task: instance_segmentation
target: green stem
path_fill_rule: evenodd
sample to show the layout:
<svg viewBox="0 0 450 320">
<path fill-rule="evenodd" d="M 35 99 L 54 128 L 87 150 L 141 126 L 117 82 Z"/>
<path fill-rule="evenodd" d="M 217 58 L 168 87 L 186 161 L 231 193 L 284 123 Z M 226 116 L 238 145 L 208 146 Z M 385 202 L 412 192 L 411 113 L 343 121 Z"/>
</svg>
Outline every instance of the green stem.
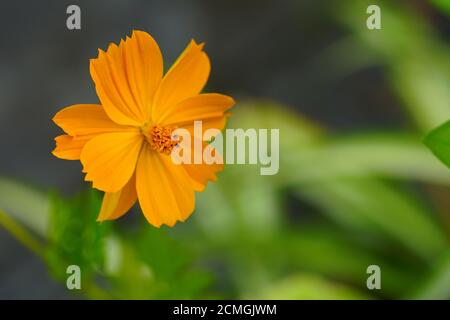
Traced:
<svg viewBox="0 0 450 320">
<path fill-rule="evenodd" d="M 31 251 L 39 257 L 44 258 L 44 251 L 42 243 L 34 236 L 23 227 L 12 219 L 9 215 L 0 209 L 0 225 L 4 227 L 8 232 L 20 242 Z"/>
<path fill-rule="evenodd" d="M 2 226 L 17 240 L 26 247 L 37 256 L 45 261 L 45 257 L 44 248 L 42 242 L 35 236 L 25 228 L 13 219 L 4 211 L 0 209 L 0 226 Z M 96 299 L 108 299 L 109 295 L 102 289 L 95 284 L 95 282 L 91 282 L 85 285 L 85 294 L 89 297 Z"/>
</svg>

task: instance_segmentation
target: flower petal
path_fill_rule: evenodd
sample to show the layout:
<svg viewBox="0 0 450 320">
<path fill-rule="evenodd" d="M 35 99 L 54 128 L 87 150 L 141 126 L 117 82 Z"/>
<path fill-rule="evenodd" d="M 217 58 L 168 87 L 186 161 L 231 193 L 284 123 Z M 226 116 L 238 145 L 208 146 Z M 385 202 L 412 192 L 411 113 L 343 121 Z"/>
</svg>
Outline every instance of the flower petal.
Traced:
<svg viewBox="0 0 450 320">
<path fill-rule="evenodd" d="M 161 82 L 163 74 L 163 60 L 161 52 L 157 43 L 148 33 L 141 31 L 133 31 L 132 37 L 126 39 L 123 51 L 125 59 L 125 65 L 131 90 L 133 95 L 136 99 L 139 107 L 147 120 L 150 118 L 151 104 L 155 93 Z"/>
<path fill-rule="evenodd" d="M 91 104 L 79 104 L 64 108 L 54 116 L 53 121 L 68 134 L 72 136 L 82 136 L 85 138 L 94 136 L 98 134 L 121 131 L 138 130 L 133 127 L 120 125 L 112 121 L 107 115 L 101 105 Z"/>
<path fill-rule="evenodd" d="M 200 94 L 186 99 L 173 106 L 170 107 L 165 110 L 161 117 L 157 122 L 166 125 L 174 125 L 183 126 L 183 124 L 191 124 L 197 120 L 205 120 L 223 117 L 226 110 L 230 109 L 235 103 L 231 97 L 225 95 L 212 93 Z"/>
<path fill-rule="evenodd" d="M 120 217 L 130 210 L 131 207 L 135 204 L 137 199 L 135 174 L 133 175 L 126 185 L 119 191 L 114 193 L 110 193 L 106 192 L 104 195 L 101 210 L 99 215 L 96 221 L 112 220 L 116 219 Z"/>
<path fill-rule="evenodd" d="M 195 191 L 203 192 L 206 187 L 208 181 L 216 181 L 217 179 L 216 173 L 222 171 L 225 165 L 221 164 L 209 164 L 204 163 L 200 164 L 183 164 L 186 171 L 191 178 L 192 185 Z"/>
<path fill-rule="evenodd" d="M 85 144 L 90 140 L 85 138 L 75 138 L 71 136 L 67 135 L 61 135 L 55 138 L 56 144 L 56 148 L 52 152 L 52 154 L 61 159 L 70 160 L 79 160 L 82 150 Z"/>
<path fill-rule="evenodd" d="M 208 143 L 203 141 L 197 140 L 197 144 L 192 139 L 191 144 L 190 159 L 190 163 L 183 163 L 182 165 L 188 174 L 191 179 L 191 184 L 195 191 L 203 192 L 209 180 L 210 181 L 216 181 L 217 179 L 216 173 L 223 170 L 224 166 L 223 164 L 223 160 L 218 163 L 209 164 L 205 163 L 203 155 L 204 150 L 207 146 L 212 147 L 208 145 Z M 202 159 L 202 162 L 198 164 L 195 162 L 195 158 Z M 201 145 L 203 147 L 196 150 L 195 148 L 196 145 Z M 213 149 L 215 153 L 217 150 Z"/>
<path fill-rule="evenodd" d="M 125 41 L 122 40 L 119 46 L 115 44 L 111 43 L 106 52 L 99 50 L 99 55 L 97 59 L 92 59 L 90 66 L 91 75 L 96 87 L 97 93 L 106 112 L 112 120 L 120 124 L 138 126 L 144 123 L 149 119 L 151 99 L 161 80 L 163 65 L 161 53 L 158 46 L 151 36 L 144 32 L 136 31 L 132 36 Z"/>
<path fill-rule="evenodd" d="M 93 187 L 106 192 L 116 192 L 123 188 L 126 183 L 128 182 L 135 170 L 137 161 L 142 144 L 143 136 L 137 132 L 121 132 L 117 133 L 109 133 L 100 135 L 90 140 L 83 149 L 80 159 L 83 165 L 83 172 L 87 173 L 85 180 L 93 182 Z"/>
<path fill-rule="evenodd" d="M 173 226 L 178 221 L 183 221 L 188 218 L 194 209 L 195 201 L 195 197 L 189 176 L 181 165 L 180 166 L 173 164 L 170 155 L 164 155 L 153 151 L 149 145 L 145 144 L 137 164 L 136 179 L 137 192 L 140 205 L 144 215 L 150 224 L 159 227 L 163 224 Z"/>
<path fill-rule="evenodd" d="M 175 105 L 181 101 L 193 96 L 199 94 L 205 85 L 208 79 L 210 71 L 210 62 L 208 57 L 203 50 L 203 44 L 197 44 L 193 39 L 185 50 L 164 77 L 155 95 L 152 112 L 152 120 L 159 119 L 166 108 Z"/>
<path fill-rule="evenodd" d="M 202 137 L 206 130 L 211 129 L 217 129 L 221 131 L 225 128 L 226 122 L 229 115 L 228 113 L 221 117 L 207 119 L 202 121 Z M 184 124 L 181 127 L 187 129 L 190 133 L 192 137 L 195 137 L 194 128 L 194 122 L 190 123 Z"/>
</svg>

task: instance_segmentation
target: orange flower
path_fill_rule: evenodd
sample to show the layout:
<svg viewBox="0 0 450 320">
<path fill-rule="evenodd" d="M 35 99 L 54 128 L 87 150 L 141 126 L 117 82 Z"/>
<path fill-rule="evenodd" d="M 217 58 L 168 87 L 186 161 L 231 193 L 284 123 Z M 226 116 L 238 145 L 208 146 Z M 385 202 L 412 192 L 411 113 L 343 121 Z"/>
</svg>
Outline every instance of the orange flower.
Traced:
<svg viewBox="0 0 450 320">
<path fill-rule="evenodd" d="M 195 209 L 195 191 L 203 191 L 208 181 L 216 179 L 216 173 L 224 166 L 219 164 L 187 164 L 177 165 L 173 163 L 170 154 L 175 145 L 171 138 L 172 131 L 176 128 L 186 128 L 192 132 L 194 120 L 202 120 L 203 130 L 210 128 L 223 129 L 226 119 L 225 111 L 234 105 L 233 98 L 219 94 L 200 94 L 209 77 L 210 63 L 202 44 L 197 44 L 193 39 L 168 72 L 163 77 L 163 59 L 158 45 L 150 35 L 141 31 L 133 31 L 132 37 L 121 41 L 119 45 L 111 43 L 106 52 L 99 50 L 98 58 L 90 60 L 90 71 L 101 104 L 79 104 L 65 108 L 56 114 L 53 121 L 67 133 L 56 138 L 56 147 L 52 153 L 58 158 L 81 161 L 86 181 L 92 181 L 93 187 L 105 192 L 98 221 L 117 219 L 128 211 L 138 199 L 144 215 L 150 224 L 159 227 L 163 224 L 172 226 L 178 221 L 185 221 Z"/>
</svg>

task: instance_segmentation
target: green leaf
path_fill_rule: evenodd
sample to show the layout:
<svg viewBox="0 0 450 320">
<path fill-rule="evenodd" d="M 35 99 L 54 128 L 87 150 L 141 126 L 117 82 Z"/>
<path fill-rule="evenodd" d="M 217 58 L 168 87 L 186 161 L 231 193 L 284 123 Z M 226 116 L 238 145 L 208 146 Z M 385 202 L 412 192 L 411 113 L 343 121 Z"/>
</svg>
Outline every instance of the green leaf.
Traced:
<svg viewBox="0 0 450 320">
<path fill-rule="evenodd" d="M 159 229 L 144 224 L 137 233 L 124 232 L 120 241 L 115 245 L 118 257 L 118 261 L 115 270 L 110 270 L 108 278 L 113 286 L 111 291 L 114 297 L 128 299 L 189 299 L 206 297 L 205 290 L 211 281 L 210 275 L 202 270 L 193 266 L 193 255 L 188 246 L 182 244 L 163 228 Z"/>
<path fill-rule="evenodd" d="M 48 226 L 49 206 L 49 200 L 47 194 L 35 188 L 8 178 L 0 177 L 0 208 L 2 209 L 11 216 L 11 218 L 25 226 L 36 234 L 42 237 L 46 235 Z"/>
<path fill-rule="evenodd" d="M 444 13 L 450 16 L 450 1 L 446 0 L 431 0 L 431 4 L 432 3 Z"/>
<path fill-rule="evenodd" d="M 420 201 L 408 193 L 395 188 L 384 182 L 376 179 L 360 177 L 356 178 L 347 178 L 326 180 L 301 186 L 298 190 L 299 196 L 307 199 L 323 210 L 327 215 L 350 229 L 381 237 L 387 236 L 407 248 L 413 253 L 425 259 L 432 257 L 445 249 L 447 242 L 445 234 Z"/>
<path fill-rule="evenodd" d="M 382 24 L 382 30 L 370 30 L 365 27 L 367 15 L 363 14 L 367 7 L 374 1 L 366 0 L 359 1 L 340 1 L 341 9 L 341 22 L 352 29 L 352 36 L 355 42 L 360 44 L 367 51 L 362 55 L 378 56 L 378 65 L 382 66 L 390 80 L 392 86 L 402 101 L 404 106 L 410 113 L 421 130 L 428 131 L 439 124 L 442 120 L 450 118 L 450 107 L 448 103 L 450 99 L 450 62 L 447 43 L 440 41 L 438 32 L 427 22 L 423 15 L 419 15 L 410 7 L 394 1 L 384 1 L 380 3 Z M 440 4 L 449 1 L 443 0 Z"/>
<path fill-rule="evenodd" d="M 96 221 L 97 216 L 100 208 L 101 199 L 96 191 L 91 190 L 82 193 L 73 199 L 67 199 L 63 198 L 56 193 L 52 195 L 48 236 L 48 242 L 46 256 L 50 271 L 58 280 L 65 281 L 67 276 L 66 269 L 69 265 L 77 265 L 81 268 L 82 282 L 86 284 L 91 281 L 95 271 L 102 269 L 104 261 L 105 236 L 110 233 L 110 226 L 106 223 L 100 223 Z"/>
<path fill-rule="evenodd" d="M 335 138 L 330 141 L 324 142 L 315 146 L 298 150 L 295 149 L 288 153 L 286 149 L 282 158 L 284 167 L 290 170 L 280 171 L 281 175 L 286 174 L 283 178 L 295 182 L 317 181 L 321 179 L 329 179 L 333 177 L 373 175 L 377 175 L 407 180 L 413 180 L 439 184 L 450 185 L 450 172 L 435 159 L 419 141 L 418 137 L 391 133 L 374 133 L 370 134 L 361 134 Z M 299 169 L 294 170 L 295 166 Z"/>
<path fill-rule="evenodd" d="M 420 285 L 416 291 L 410 296 L 407 298 L 418 299 L 450 299 L 450 250 L 448 250 L 437 260 L 433 266 L 433 270 L 420 282 Z"/>
<path fill-rule="evenodd" d="M 309 274 L 297 274 L 288 277 L 268 287 L 258 294 L 260 299 L 274 299 L 297 300 L 346 300 L 373 299 L 369 295 L 347 286 L 343 284 L 328 280 L 319 275 Z"/>
<path fill-rule="evenodd" d="M 347 137 L 300 148 L 281 149 L 283 170 L 279 171 L 282 182 L 294 186 L 302 199 L 306 199 L 333 219 L 348 227 L 371 234 L 383 234 L 409 248 L 413 252 L 424 258 L 438 253 L 444 248 L 446 243 L 443 231 L 430 215 L 430 211 L 423 203 L 413 196 L 376 177 L 411 179 L 428 182 L 450 184 L 450 173 L 434 159 L 421 144 L 410 137 L 385 134 Z"/>
<path fill-rule="evenodd" d="M 445 123 L 434 129 L 425 137 L 424 142 L 435 155 L 445 164 L 450 168 L 450 120 Z"/>
<path fill-rule="evenodd" d="M 346 282 L 365 289 L 366 280 L 368 276 L 366 270 L 369 265 L 376 264 L 383 270 L 383 295 L 387 297 L 395 297 L 403 294 L 413 285 L 413 281 L 417 278 L 417 272 L 421 270 L 419 263 L 413 265 L 378 254 L 381 248 L 377 247 L 377 243 L 369 241 L 361 241 L 357 233 L 346 233 L 334 226 L 326 226 L 304 225 L 282 237 L 277 243 L 277 247 L 271 245 L 267 250 L 271 257 L 285 265 L 291 265 L 295 268 L 313 273 L 319 273 L 328 277 Z M 283 251 L 279 251 L 279 247 L 283 247 Z"/>
</svg>

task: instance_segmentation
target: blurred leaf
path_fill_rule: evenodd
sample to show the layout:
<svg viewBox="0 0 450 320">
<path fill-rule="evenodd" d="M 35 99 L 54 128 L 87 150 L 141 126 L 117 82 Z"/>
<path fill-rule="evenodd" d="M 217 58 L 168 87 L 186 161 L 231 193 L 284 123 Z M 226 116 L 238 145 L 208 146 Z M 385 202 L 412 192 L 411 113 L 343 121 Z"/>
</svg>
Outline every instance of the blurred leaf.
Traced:
<svg viewBox="0 0 450 320">
<path fill-rule="evenodd" d="M 391 261 L 388 257 L 378 254 L 381 250 L 376 243 L 371 243 L 366 237 L 366 242 L 362 241 L 356 232 L 350 235 L 333 227 L 318 227 L 314 225 L 300 225 L 295 233 L 291 232 L 281 238 L 281 242 L 277 243 L 278 247 L 282 247 L 283 251 L 276 251 L 276 247 L 269 247 L 267 251 L 281 263 L 285 265 L 291 265 L 297 269 L 303 270 L 313 273 L 321 274 L 334 279 L 339 279 L 365 289 L 367 275 L 366 270 L 369 265 L 375 264 L 381 267 L 383 276 L 383 295 L 394 297 L 404 294 L 412 285 L 417 273 L 421 271 L 418 264 L 413 266 L 399 261 Z"/>
<path fill-rule="evenodd" d="M 16 222 L 13 218 L 1 209 L 0 210 L 0 226 L 10 233 L 10 235 L 16 238 L 16 240 L 20 242 L 26 247 L 39 257 L 43 257 L 44 253 L 43 246 L 42 242 L 32 234 L 25 228 L 20 224 Z"/>
<path fill-rule="evenodd" d="M 425 138 L 424 142 L 437 157 L 450 168 L 450 121 L 447 122 L 436 128 L 429 133 Z"/>
<path fill-rule="evenodd" d="M 166 298 L 186 299 L 195 297 L 209 283 L 210 279 L 207 274 L 194 270 L 190 265 L 192 262 L 192 253 L 187 246 L 176 241 L 163 229 L 149 228 L 145 227 L 142 233 L 135 241 L 134 245 L 140 257 L 151 269 L 157 279 L 166 283 L 168 291 L 162 295 Z"/>
<path fill-rule="evenodd" d="M 427 272 L 427 267 L 420 261 L 412 259 L 405 259 L 404 255 L 395 252 L 390 256 L 382 251 L 389 244 L 371 239 L 366 235 L 362 236 L 355 232 L 349 233 L 332 225 L 323 223 L 317 224 L 297 223 L 290 222 L 290 226 L 284 229 L 279 233 L 257 241 L 244 241 L 240 238 L 231 239 L 226 243 L 208 247 L 203 246 L 203 255 L 220 266 L 218 277 L 230 275 L 226 284 L 247 298 L 252 299 L 258 298 L 256 294 L 272 283 L 277 278 L 293 272 L 305 272 L 323 275 L 327 277 L 345 282 L 364 289 L 367 277 L 366 269 L 369 265 L 376 264 L 383 269 L 383 296 L 388 297 L 395 297 L 404 295 L 412 287 L 417 276 Z"/>
<path fill-rule="evenodd" d="M 347 226 L 370 233 L 379 232 L 389 235 L 423 257 L 438 253 L 446 244 L 444 233 L 430 217 L 427 208 L 415 198 L 388 184 L 370 177 L 381 174 L 387 177 L 399 177 L 446 184 L 450 183 L 450 172 L 431 157 L 419 143 L 408 137 L 381 135 L 344 138 L 320 144 L 315 147 L 301 150 L 281 151 L 286 153 L 283 164 L 285 170 L 281 172 L 283 179 L 297 186 L 300 197 L 311 201 L 331 217 Z"/>
<path fill-rule="evenodd" d="M 348 226 L 373 234 L 388 235 L 424 259 L 440 252 L 447 245 L 443 231 L 430 216 L 426 207 L 414 197 L 372 177 L 376 174 L 383 174 L 388 177 L 414 178 L 429 182 L 450 183 L 450 173 L 429 155 L 419 142 L 405 136 L 393 135 L 378 135 L 354 137 L 339 139 L 327 143 L 313 134 L 301 145 L 302 139 L 294 140 L 298 132 L 302 132 L 302 122 L 296 123 L 296 128 L 282 136 L 285 125 L 283 113 L 279 111 L 269 112 L 270 106 L 265 104 L 261 111 L 256 108 L 250 108 L 240 113 L 253 120 L 256 128 L 261 124 L 261 113 L 270 115 L 271 128 L 280 128 L 281 134 L 280 148 L 281 158 L 280 173 L 272 183 L 272 195 L 276 186 L 296 185 L 300 196 L 307 199 L 334 219 Z M 235 175 L 228 183 L 226 179 L 218 180 L 227 195 L 227 206 L 232 205 L 237 197 L 232 194 L 237 191 L 234 186 L 246 180 L 247 173 L 257 176 L 257 172 L 247 170 Z M 258 188 L 257 183 L 245 189 Z M 257 202 L 257 198 L 251 200 L 247 197 L 248 202 Z M 228 174 L 235 169 L 229 167 Z M 268 177 L 262 177 L 261 181 L 265 179 L 270 181 Z M 252 120 L 247 120 L 248 128 Z"/>
<path fill-rule="evenodd" d="M 285 153 L 282 158 L 284 166 L 290 169 L 280 172 L 286 174 L 285 179 L 300 182 L 315 181 L 323 179 L 332 179 L 333 177 L 378 175 L 389 177 L 398 178 L 450 185 L 450 172 L 435 159 L 414 136 L 395 134 L 381 133 L 377 134 L 361 134 L 335 138 L 330 141 L 324 142 L 314 147 L 291 151 L 283 150 Z"/>
<path fill-rule="evenodd" d="M 58 279 L 65 282 L 67 276 L 66 269 L 69 265 L 77 265 L 81 268 L 82 283 L 89 283 L 94 275 L 94 271 L 101 269 L 104 262 L 104 241 L 105 237 L 111 230 L 108 224 L 96 222 L 96 220 L 100 207 L 101 199 L 96 191 L 91 190 L 82 193 L 73 199 L 65 199 L 56 194 L 52 194 L 48 238 L 48 243 L 46 255 L 47 260 L 51 273 Z"/>
<path fill-rule="evenodd" d="M 330 281 L 318 275 L 300 274 L 289 276 L 289 277 L 279 282 L 274 284 L 259 294 L 261 299 L 268 299 L 303 300 L 348 300 L 371 299 L 370 295 L 365 294 L 342 284 Z"/>
<path fill-rule="evenodd" d="M 430 66 L 425 63 L 419 62 L 409 65 L 402 66 L 398 66 L 393 74 L 393 78 L 396 84 L 394 85 L 406 104 L 410 109 L 416 121 L 421 127 L 423 132 L 430 130 L 446 119 L 450 118 L 450 106 L 448 102 L 450 99 L 450 69 L 447 62 L 445 66 Z M 426 61 L 437 61 L 432 56 Z"/>
<path fill-rule="evenodd" d="M 317 124 L 303 116 L 299 113 L 282 104 L 268 100 L 255 100 L 251 101 L 242 102 L 234 108 L 233 115 L 228 124 L 228 128 L 243 128 L 244 130 L 250 128 L 258 129 L 263 128 L 280 130 L 280 150 L 296 146 L 297 148 L 314 144 L 321 140 L 324 134 L 324 130 Z"/>
<path fill-rule="evenodd" d="M 372 234 L 383 234 L 400 243 L 412 252 L 425 259 L 440 253 L 447 245 L 446 237 L 443 231 L 429 215 L 427 211 L 421 203 L 413 197 L 396 189 L 381 181 L 368 178 L 344 178 L 324 181 L 320 183 L 307 184 L 298 189 L 299 195 L 307 198 L 331 217 L 352 228 Z"/>
<path fill-rule="evenodd" d="M 223 189 L 224 187 L 222 182 L 220 182 L 222 178 L 222 172 L 219 177 L 219 182 L 215 183 L 209 183 L 205 191 L 196 195 L 196 211 L 193 216 L 202 231 L 213 241 L 226 242 L 236 234 L 238 233 L 238 227 L 236 223 L 235 211 L 233 209 L 230 199 L 228 199 Z"/>
<path fill-rule="evenodd" d="M 444 13 L 450 16 L 450 1 L 446 0 L 431 0 L 431 4 L 432 3 L 437 7 Z"/>
<path fill-rule="evenodd" d="M 384 1 L 379 4 L 382 9 L 382 30 L 370 30 L 365 27 L 367 15 L 363 14 L 372 1 L 365 0 L 363 1 L 348 1 L 342 2 L 341 19 L 342 23 L 350 27 L 357 43 L 365 47 L 369 55 L 377 54 L 379 58 L 379 64 L 385 68 L 393 87 L 399 95 L 415 120 L 422 130 L 427 131 L 435 127 L 445 119 L 450 118 L 450 59 L 448 45 L 440 41 L 435 30 L 430 27 L 425 20 L 406 5 L 401 6 L 391 1 Z"/>
<path fill-rule="evenodd" d="M 115 271 L 109 275 L 109 279 L 114 285 L 113 295 L 119 298 L 134 299 L 190 299 L 204 297 L 206 288 L 211 282 L 210 275 L 192 266 L 192 253 L 187 246 L 181 244 L 170 236 L 164 229 L 158 229 L 145 225 L 134 235 L 129 234 L 119 244 L 119 261 Z"/>
<path fill-rule="evenodd" d="M 154 276 L 151 272 L 150 268 L 138 258 L 136 253 L 129 243 L 114 237 L 107 238 L 105 274 L 110 287 L 108 291 L 113 299 L 151 299 L 154 291 L 158 289 L 154 285 Z"/>
<path fill-rule="evenodd" d="M 450 251 L 448 250 L 435 264 L 434 269 L 422 282 L 418 290 L 412 295 L 406 298 L 419 299 L 444 299 L 442 300 L 450 299 Z"/>
<path fill-rule="evenodd" d="M 276 185 L 273 183 L 274 177 L 265 176 L 261 176 L 255 166 L 235 166 L 229 165 L 219 177 L 219 181 L 209 185 L 205 192 L 197 195 L 197 206 L 199 214 L 195 214 L 195 218 L 203 231 L 216 241 L 229 241 L 230 237 L 242 236 L 246 237 L 263 238 L 277 231 L 280 228 L 279 201 L 277 193 L 275 189 Z M 240 188 L 235 188 L 238 183 Z"/>
<path fill-rule="evenodd" d="M 12 216 L 11 218 L 22 224 L 37 234 L 43 237 L 46 235 L 48 226 L 49 201 L 47 195 L 43 192 L 21 183 L 0 176 L 0 208 Z"/>
</svg>

